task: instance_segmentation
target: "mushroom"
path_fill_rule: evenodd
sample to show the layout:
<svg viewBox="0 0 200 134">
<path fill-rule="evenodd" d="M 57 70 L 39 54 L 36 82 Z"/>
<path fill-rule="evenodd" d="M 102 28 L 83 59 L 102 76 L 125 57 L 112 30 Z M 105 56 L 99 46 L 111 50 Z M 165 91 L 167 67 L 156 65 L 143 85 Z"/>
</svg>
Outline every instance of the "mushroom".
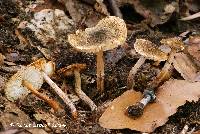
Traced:
<svg viewBox="0 0 200 134">
<path fill-rule="evenodd" d="M 89 105 L 92 111 L 96 109 L 97 109 L 97 107 L 94 103 L 81 89 L 81 80 L 80 71 L 86 68 L 86 64 L 73 64 L 68 66 L 64 68 L 63 68 L 57 72 L 62 73 L 65 75 L 63 76 L 68 76 L 75 75 L 75 91 L 80 98 L 87 104 Z"/>
<path fill-rule="evenodd" d="M 45 71 L 48 75 L 52 75 L 52 74 L 54 71 L 54 63 L 52 62 L 47 62 L 47 64 L 45 59 L 40 59 L 25 67 L 27 68 L 23 68 L 14 75 L 11 78 L 6 84 L 5 93 L 7 97 L 10 101 L 14 101 L 20 98 L 24 97 L 30 93 L 30 91 L 38 97 L 45 101 L 56 111 L 60 110 L 61 109 L 58 103 L 52 99 L 50 99 L 46 96 L 38 92 L 37 90 L 40 89 L 43 83 L 43 79 L 41 74 L 41 70 Z"/>
<path fill-rule="evenodd" d="M 49 77 L 50 76 L 54 73 L 55 68 L 55 64 L 51 61 L 48 62 L 43 58 L 40 59 L 32 63 L 26 67 L 22 68 L 22 69 L 12 76 L 6 84 L 5 92 L 7 99 L 11 101 L 15 101 L 26 96 L 30 93 L 30 91 L 38 97 L 42 99 L 52 106 L 54 109 L 55 110 L 57 109 L 59 105 L 54 101 L 39 93 L 37 90 L 40 89 L 45 80 L 55 91 L 64 101 L 70 108 L 74 117 L 76 117 L 77 114 L 76 109 L 72 102 L 70 100 L 65 94 Z"/>
<path fill-rule="evenodd" d="M 161 83 L 167 79 L 169 79 L 171 75 L 172 65 L 174 58 L 174 54 L 179 51 L 181 51 L 185 48 L 184 44 L 179 38 L 175 37 L 174 38 L 162 39 L 160 42 L 165 45 L 169 46 L 171 49 L 169 56 L 165 64 L 160 73 L 156 76 L 154 80 L 148 84 L 148 88 L 145 90 L 144 91 L 143 95 L 144 95 L 143 99 L 138 102 L 134 105 L 128 107 L 127 110 L 128 116 L 133 117 L 133 118 L 140 117 L 143 113 L 145 106 L 150 102 L 154 101 L 156 98 L 155 94 L 155 90 L 159 85 Z"/>
<path fill-rule="evenodd" d="M 86 27 L 85 31 L 78 30 L 77 29 L 76 34 L 71 34 L 68 36 L 68 40 L 71 45 L 76 49 L 83 52 L 92 53 L 96 53 L 97 57 L 97 65 L 96 63 L 97 69 L 97 88 L 100 92 L 104 90 L 104 66 L 103 51 L 111 50 L 111 49 L 115 48 L 124 43 L 125 43 L 127 35 L 127 31 L 125 21 L 117 17 L 113 16 L 109 16 L 99 21 L 97 25 L 95 27 L 87 28 Z"/>
<path fill-rule="evenodd" d="M 128 89 L 132 89 L 134 85 L 132 84 L 134 83 L 133 81 L 134 76 L 142 64 L 144 64 L 145 60 L 147 59 L 151 59 L 155 61 L 163 61 L 167 60 L 168 56 L 167 53 L 166 53 L 162 51 L 154 44 L 150 41 L 143 39 L 136 39 L 136 42 L 134 43 L 134 47 L 137 53 L 138 52 L 141 56 L 134 66 L 130 71 L 127 79 L 127 87 Z"/>
</svg>

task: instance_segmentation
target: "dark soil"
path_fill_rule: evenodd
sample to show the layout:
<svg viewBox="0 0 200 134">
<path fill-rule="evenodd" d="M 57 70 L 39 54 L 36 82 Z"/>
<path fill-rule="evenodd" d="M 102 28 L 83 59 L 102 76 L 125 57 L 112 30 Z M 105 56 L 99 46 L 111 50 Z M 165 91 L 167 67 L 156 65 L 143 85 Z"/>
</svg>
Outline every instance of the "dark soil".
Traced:
<svg viewBox="0 0 200 134">
<path fill-rule="evenodd" d="M 105 73 L 105 91 L 101 95 L 96 89 L 96 82 L 87 82 L 96 79 L 96 72 L 95 55 L 78 52 L 71 48 L 69 44 L 57 44 L 56 46 L 50 48 L 51 52 L 52 60 L 56 62 L 56 68 L 57 70 L 73 63 L 87 63 L 87 69 L 83 72 L 84 78 L 82 82 L 82 89 L 99 107 L 104 103 L 117 97 L 127 90 L 126 88 L 127 76 L 132 67 L 138 59 L 138 57 L 132 57 L 128 52 L 133 46 L 136 37 L 139 37 L 148 39 L 155 43 L 159 43 L 160 39 L 168 37 L 176 36 L 188 29 L 193 30 L 194 28 L 196 32 L 200 32 L 200 23 L 197 21 L 191 21 L 190 23 L 180 22 L 175 16 L 166 23 L 134 34 L 128 44 L 128 48 L 118 48 L 114 51 L 104 53 L 106 58 Z M 39 50 L 29 45 L 22 48 L 19 45 L 19 40 L 15 33 L 16 30 L 19 23 L 24 20 L 28 21 L 32 15 L 30 14 L 26 14 L 23 10 L 19 8 L 17 1 L 13 2 L 10 0 L 0 0 L 0 52 L 4 55 L 9 55 L 13 53 L 18 55 L 14 58 L 6 61 L 12 62 L 18 65 L 25 65 L 29 64 L 33 61 L 33 57 L 39 58 L 43 56 Z M 82 102 L 79 102 L 76 106 L 79 111 L 85 111 L 85 113 L 76 120 L 71 119 L 69 112 L 65 112 L 65 116 L 59 117 L 58 115 L 58 120 L 64 120 L 67 125 L 65 130 L 59 132 L 72 134 L 79 133 L 81 134 L 86 133 L 102 134 L 117 133 L 127 134 L 132 133 L 137 134 L 138 132 L 126 129 L 122 130 L 108 130 L 103 128 L 98 125 L 98 120 L 103 111 L 90 112 L 89 107 Z M 169 134 L 173 133 L 178 134 L 183 128 L 186 123 L 191 128 L 195 127 L 195 130 L 200 130 L 200 100 L 197 102 L 188 102 L 179 108 L 176 114 L 170 117 L 168 122 L 164 125 L 156 129 L 152 134 Z M 38 122 L 33 115 L 38 111 L 49 112 L 50 108 L 47 103 L 30 94 L 26 99 L 15 103 L 25 114 L 29 116 L 32 122 Z M 154 66 L 152 61 L 148 60 L 140 69 L 135 78 L 135 89 L 142 92 L 147 86 L 148 82 L 153 79 L 162 67 L 163 63 L 158 67 Z M 72 77 L 65 78 L 57 74 L 51 79 L 61 87 L 64 78 L 66 81 L 70 89 L 74 89 L 74 78 Z M 29 37 L 35 45 L 43 46 L 29 30 L 25 30 L 21 33 L 26 37 Z M 5 95 L 2 88 L 0 91 L 0 116 L 4 113 L 5 105 Z M 133 10 L 130 6 L 125 6 L 120 8 L 127 22 L 132 21 L 128 12 Z M 44 84 L 41 91 L 60 101 L 58 97 L 51 90 L 47 84 Z M 7 79 L 14 74 L 0 70 L 0 75 L 6 79 Z M 141 15 L 135 14 L 139 21 L 135 21 L 139 24 L 144 19 Z M 173 78 L 182 77 L 175 70 L 173 74 Z M 115 53 L 113 52 L 117 52 L 122 55 L 109 60 Z M 57 133 L 56 129 L 50 129 L 47 133 Z M 23 0 L 24 6 L 28 6 L 29 1 Z M 0 131 L 5 130 L 0 121 Z M 138 25 L 137 29 L 143 29 L 143 25 Z M 13 21 L 13 17 L 18 20 Z M 69 111 L 67 107 L 65 111 Z M 26 131 L 20 133 L 26 133 Z"/>
</svg>

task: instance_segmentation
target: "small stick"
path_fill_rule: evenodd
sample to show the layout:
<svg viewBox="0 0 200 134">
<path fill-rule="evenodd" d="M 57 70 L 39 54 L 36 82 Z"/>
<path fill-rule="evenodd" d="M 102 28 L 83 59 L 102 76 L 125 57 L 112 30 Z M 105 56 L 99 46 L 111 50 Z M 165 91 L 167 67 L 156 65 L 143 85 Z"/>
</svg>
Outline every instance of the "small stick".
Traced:
<svg viewBox="0 0 200 134">
<path fill-rule="evenodd" d="M 120 17 L 118 18 L 123 18 L 123 16 L 119 8 L 116 3 L 116 0 L 108 0 L 108 1 L 115 16 Z"/>
<path fill-rule="evenodd" d="M 189 128 L 188 125 L 185 125 L 181 132 L 178 134 L 186 134 Z"/>
<path fill-rule="evenodd" d="M 56 83 L 53 82 L 46 73 L 42 72 L 42 74 L 45 80 L 54 90 L 60 97 L 61 99 L 62 97 L 62 99 L 65 103 L 71 110 L 72 116 L 75 118 L 77 118 L 78 114 L 76 109 L 73 103 L 68 97 L 56 84 Z"/>
<path fill-rule="evenodd" d="M 55 111 L 59 111 L 61 108 L 57 102 L 52 99 L 50 99 L 45 95 L 42 94 L 35 89 L 34 88 L 32 84 L 25 80 L 23 80 L 22 84 L 35 95 L 41 99 L 47 102 Z"/>
<path fill-rule="evenodd" d="M 142 65 L 142 63 L 143 65 L 146 59 L 144 56 L 141 56 L 140 58 L 132 68 L 129 73 L 127 80 L 127 87 L 128 89 L 132 89 L 134 85 L 134 77 L 138 70 Z"/>
<path fill-rule="evenodd" d="M 179 20 L 185 21 L 192 20 L 200 17 L 200 12 L 199 12 L 197 13 L 196 13 L 192 15 L 182 18 Z"/>
<path fill-rule="evenodd" d="M 80 72 L 76 70 L 74 70 L 75 78 L 75 91 L 80 98 L 89 105 L 92 111 L 96 110 L 97 108 L 97 107 L 94 103 L 81 89 L 81 81 Z"/>
</svg>

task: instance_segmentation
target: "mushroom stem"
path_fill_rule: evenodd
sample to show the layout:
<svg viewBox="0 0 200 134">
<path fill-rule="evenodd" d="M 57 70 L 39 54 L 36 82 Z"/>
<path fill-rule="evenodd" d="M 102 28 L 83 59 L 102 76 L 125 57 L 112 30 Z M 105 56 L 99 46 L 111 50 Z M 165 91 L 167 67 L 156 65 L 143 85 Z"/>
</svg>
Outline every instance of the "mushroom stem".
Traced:
<svg viewBox="0 0 200 134">
<path fill-rule="evenodd" d="M 143 113 L 145 107 L 149 102 L 154 101 L 156 97 L 154 93 L 154 91 L 159 85 L 161 83 L 167 79 L 169 79 L 171 75 L 172 61 L 173 63 L 175 51 L 172 51 L 169 56 L 169 57 L 161 71 L 151 83 L 150 81 L 149 88 L 149 89 L 144 91 L 144 98 L 138 102 L 134 105 L 130 106 L 127 108 L 128 116 L 133 117 L 131 118 L 136 118 L 141 116 Z"/>
<path fill-rule="evenodd" d="M 25 80 L 23 80 L 22 84 L 35 95 L 41 99 L 45 101 L 56 111 L 57 111 L 61 109 L 58 103 L 52 99 L 50 99 L 46 96 L 40 93 L 35 89 L 34 88 L 32 84 Z"/>
<path fill-rule="evenodd" d="M 89 105 L 92 111 L 96 109 L 97 109 L 97 107 L 94 103 L 81 89 L 81 79 L 80 72 L 76 70 L 74 71 L 75 77 L 75 91 L 80 98 L 87 104 Z"/>
<path fill-rule="evenodd" d="M 103 92 L 104 88 L 104 63 L 103 54 L 103 50 L 99 50 L 101 51 L 97 52 L 97 64 L 96 62 L 97 70 L 97 90 Z"/>
<path fill-rule="evenodd" d="M 127 80 L 127 87 L 128 89 L 132 89 L 134 85 L 134 77 L 139 68 L 142 66 L 142 63 L 143 65 L 146 59 L 144 56 L 141 56 L 140 58 L 132 68 L 129 73 Z"/>
<path fill-rule="evenodd" d="M 76 109 L 74 105 L 70 99 L 68 97 L 56 84 L 56 83 L 53 82 L 46 73 L 42 72 L 43 77 L 45 81 L 49 84 L 60 97 L 65 103 L 68 107 L 69 106 L 70 109 L 73 117 L 76 118 L 77 118 L 78 115 L 76 114 L 78 114 Z"/>
<path fill-rule="evenodd" d="M 134 105 L 130 106 L 127 108 L 127 112 L 128 116 L 133 117 L 134 118 L 139 117 L 143 114 L 143 110 L 146 105 L 151 101 L 151 96 L 150 95 L 146 95 L 140 102 L 138 102 Z"/>
</svg>

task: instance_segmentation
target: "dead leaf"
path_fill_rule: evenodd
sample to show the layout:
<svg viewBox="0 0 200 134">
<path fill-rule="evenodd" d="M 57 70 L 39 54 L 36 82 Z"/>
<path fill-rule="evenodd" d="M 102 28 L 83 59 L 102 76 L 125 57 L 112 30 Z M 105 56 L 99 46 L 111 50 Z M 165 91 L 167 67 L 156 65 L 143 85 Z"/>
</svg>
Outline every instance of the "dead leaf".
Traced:
<svg viewBox="0 0 200 134">
<path fill-rule="evenodd" d="M 33 128 L 31 129 L 27 129 L 27 131 L 28 131 L 32 134 L 49 134 L 47 132 L 42 129 L 38 128 Z"/>
<path fill-rule="evenodd" d="M 1 66 L 4 62 L 5 57 L 1 52 L 0 54 L 0 64 Z"/>
<path fill-rule="evenodd" d="M 48 46 L 47 44 L 56 42 L 57 43 L 62 43 L 67 41 L 67 33 L 73 31 L 74 26 L 73 28 L 74 23 L 72 19 L 70 19 L 65 15 L 64 11 L 58 9 L 52 10 L 54 9 L 45 9 L 38 12 L 37 11 L 34 15 L 34 17 L 28 24 L 27 22 L 26 27 L 32 29 L 30 30 L 34 31 L 36 36 L 43 44 Z M 24 23 L 23 21 L 22 23 Z M 19 25 L 21 25 L 20 23 Z"/>
<path fill-rule="evenodd" d="M 142 94 L 133 90 L 129 90 L 119 97 L 115 99 L 112 103 L 103 114 L 99 120 L 100 125 L 105 128 L 114 129 L 121 129 L 128 128 L 132 130 L 135 130 L 143 132 L 150 132 L 154 131 L 157 127 L 161 126 L 167 122 L 169 116 L 173 115 L 176 111 L 178 107 L 184 104 L 185 104 L 186 100 L 191 101 L 197 101 L 200 96 L 200 82 L 191 83 L 187 81 L 183 80 L 170 80 L 158 89 L 156 102 L 148 105 L 147 106 L 144 111 L 143 116 L 134 120 L 125 115 L 126 108 L 129 106 L 134 104 L 142 98 Z"/>
<path fill-rule="evenodd" d="M 198 71 L 194 64 L 193 63 L 188 57 L 186 54 L 182 53 L 176 53 L 175 56 L 173 63 L 173 64 L 175 68 L 181 75 L 185 80 L 189 81 L 194 82 L 196 77 L 197 77 L 197 73 Z"/>
<path fill-rule="evenodd" d="M 190 55 L 200 62 L 200 36 L 193 36 L 195 37 L 190 37 L 189 42 L 188 51 Z"/>
<path fill-rule="evenodd" d="M 23 124 L 28 124 L 32 123 L 30 121 L 29 115 L 28 117 L 23 111 L 21 111 L 15 104 L 8 102 L 4 105 L 6 106 L 3 114 L 1 114 L 0 119 L 1 124 L 2 124 L 4 129 L 7 129 L 11 127 L 11 126 L 20 127 L 24 128 L 26 126 Z"/>
</svg>

